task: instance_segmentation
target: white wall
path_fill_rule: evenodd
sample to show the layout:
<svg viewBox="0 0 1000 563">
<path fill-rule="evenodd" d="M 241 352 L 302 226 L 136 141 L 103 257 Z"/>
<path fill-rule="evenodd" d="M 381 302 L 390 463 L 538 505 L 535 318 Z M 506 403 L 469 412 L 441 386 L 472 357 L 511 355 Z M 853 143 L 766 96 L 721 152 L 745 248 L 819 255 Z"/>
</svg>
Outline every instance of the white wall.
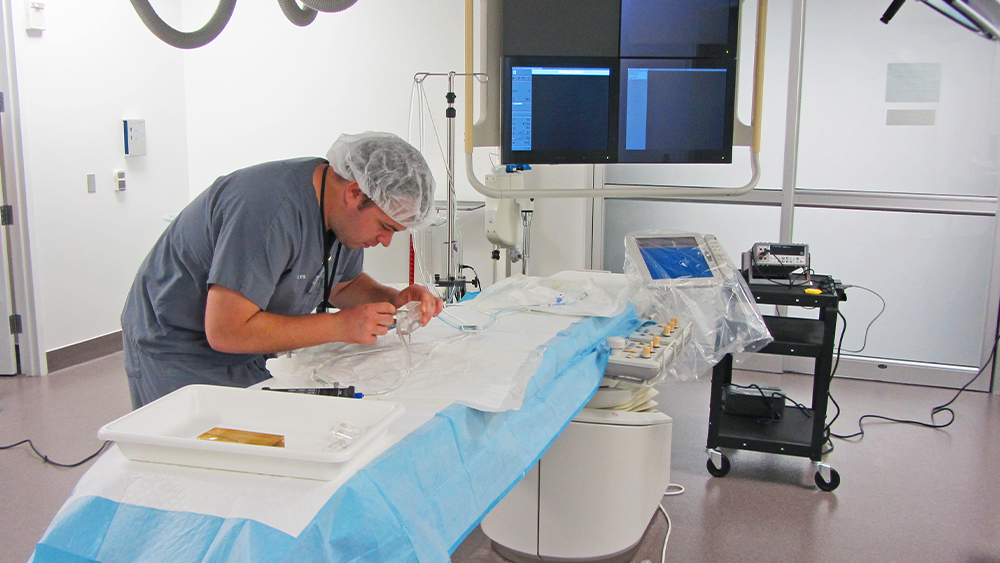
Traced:
<svg viewBox="0 0 1000 563">
<path fill-rule="evenodd" d="M 879 2 L 809 2 L 805 53 L 799 181 L 800 187 L 881 192 L 996 196 L 1000 182 L 1000 88 L 997 84 L 1000 49 L 919 3 L 907 4 L 887 26 L 878 19 L 884 8 Z M 940 101 L 928 102 L 887 102 L 887 66 L 900 63 L 940 65 Z M 886 126 L 887 110 L 919 110 L 935 112 L 935 126 Z"/>
<path fill-rule="evenodd" d="M 47 29 L 41 33 L 24 33 L 24 7 L 16 1 L 13 7 L 32 260 L 42 350 L 53 350 L 118 330 L 120 311 L 137 267 L 167 224 L 163 217 L 174 214 L 220 175 L 257 162 L 297 156 L 323 155 L 339 133 L 380 130 L 396 132 L 424 149 L 439 184 L 437 199 L 445 199 L 445 164 L 437 143 L 444 147 L 446 78 L 430 78 L 424 83 L 439 136 L 436 140 L 426 112 L 424 139 L 416 138 L 416 117 L 409 119 L 414 73 L 460 71 L 464 68 L 464 2 L 458 0 L 423 2 L 364 0 L 340 14 L 321 14 L 312 25 L 301 29 L 287 22 L 275 1 L 239 2 L 227 27 L 215 41 L 202 48 L 183 52 L 163 44 L 144 27 L 128 2 L 76 2 L 52 0 L 46 2 Z M 543 274 L 584 265 L 585 202 L 579 199 L 539 202 L 535 216 L 532 273 Z M 408 267 L 408 237 L 402 236 L 390 248 L 370 251 L 365 268 L 382 282 L 406 282 Z M 201 28 L 216 4 L 186 0 L 158 0 L 152 3 L 164 20 L 183 31 Z M 465 259 L 488 281 L 491 265 L 481 212 L 462 215 L 466 246 Z M 123 118 L 146 119 L 147 156 L 124 157 L 121 124 Z M 458 198 L 482 200 L 465 179 L 463 152 L 463 112 L 459 106 L 456 141 Z M 581 168 L 541 171 L 535 176 L 546 185 L 584 187 L 588 178 Z M 127 172 L 128 188 L 124 194 L 111 191 L 114 170 Z M 489 172 L 489 151 L 477 150 L 478 177 Z M 86 193 L 86 174 L 97 174 L 97 194 Z M 456 91 L 462 104 L 464 81 L 459 78 Z"/>
<path fill-rule="evenodd" d="M 423 71 L 445 72 L 463 68 L 463 2 L 394 2 L 390 0 L 362 0 L 350 9 L 336 14 L 320 14 L 312 25 L 299 29 L 286 20 L 275 1 L 240 2 L 226 30 L 210 45 L 186 54 L 185 66 L 188 106 L 190 173 L 192 195 L 198 193 L 220 174 L 264 160 L 297 156 L 323 155 L 339 134 L 373 130 L 390 131 L 406 137 L 408 104 L 414 72 Z M 436 88 L 439 121 L 444 114 L 444 88 Z M 192 15 L 191 28 L 203 22 L 203 17 Z M 442 171 L 439 158 L 432 161 Z"/>
<path fill-rule="evenodd" d="M 163 214 L 177 211 L 187 199 L 187 165 L 182 53 L 151 39 L 128 2 L 76 2 L 65 0 L 45 1 L 47 28 L 44 32 L 25 33 L 25 2 L 12 2 L 15 54 L 20 105 L 33 276 L 42 350 L 51 350 L 118 330 L 121 308 L 137 267 L 165 226 Z M 148 156 L 124 157 L 122 118 L 145 118 L 148 135 Z M 121 169 L 127 172 L 128 190 L 124 193 L 112 192 L 113 171 Z M 96 173 L 97 193 L 87 194 L 86 175 Z"/>
</svg>

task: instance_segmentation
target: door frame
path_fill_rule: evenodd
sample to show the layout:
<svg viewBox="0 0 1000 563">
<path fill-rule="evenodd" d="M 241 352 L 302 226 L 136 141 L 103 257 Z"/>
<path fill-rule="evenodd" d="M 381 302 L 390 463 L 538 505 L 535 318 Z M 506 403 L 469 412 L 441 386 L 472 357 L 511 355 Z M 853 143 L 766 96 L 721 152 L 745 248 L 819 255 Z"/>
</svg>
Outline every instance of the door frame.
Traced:
<svg viewBox="0 0 1000 563">
<path fill-rule="evenodd" d="M 2 10 L 0 14 L 0 90 L 4 99 L 4 110 L 0 115 L 0 131 L 2 146 L 3 182 L 3 199 L 13 210 L 13 223 L 7 230 L 9 258 L 13 313 L 20 315 L 22 332 L 15 337 L 19 372 L 26 375 L 44 375 L 48 372 L 46 359 L 40 337 L 41 333 L 36 312 L 34 284 L 32 276 L 25 169 L 21 131 L 14 43 L 14 31 L 11 0 L 2 0 Z"/>
</svg>

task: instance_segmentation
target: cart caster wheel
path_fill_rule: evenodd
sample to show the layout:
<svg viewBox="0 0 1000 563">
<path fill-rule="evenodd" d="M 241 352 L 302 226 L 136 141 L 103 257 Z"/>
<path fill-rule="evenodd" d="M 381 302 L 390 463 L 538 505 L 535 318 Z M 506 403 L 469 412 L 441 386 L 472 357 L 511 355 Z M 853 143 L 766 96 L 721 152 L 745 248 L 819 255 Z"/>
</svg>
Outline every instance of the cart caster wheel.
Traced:
<svg viewBox="0 0 1000 563">
<path fill-rule="evenodd" d="M 820 490 L 828 492 L 835 490 L 840 485 L 840 477 L 838 472 L 834 468 L 829 468 L 830 480 L 826 481 L 818 470 L 815 474 L 815 483 Z"/>
<path fill-rule="evenodd" d="M 711 457 L 707 460 L 706 465 L 708 471 L 712 476 L 721 478 L 729 473 L 731 466 L 730 462 L 725 455 L 720 455 L 720 466 L 716 467 L 711 458 Z"/>
</svg>

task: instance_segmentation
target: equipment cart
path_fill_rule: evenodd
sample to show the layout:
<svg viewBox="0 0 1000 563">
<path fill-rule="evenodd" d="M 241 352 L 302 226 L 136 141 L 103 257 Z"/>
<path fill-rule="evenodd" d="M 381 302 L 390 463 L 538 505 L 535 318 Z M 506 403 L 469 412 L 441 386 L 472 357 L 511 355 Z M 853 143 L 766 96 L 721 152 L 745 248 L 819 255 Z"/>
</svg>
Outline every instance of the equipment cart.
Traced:
<svg viewBox="0 0 1000 563">
<path fill-rule="evenodd" d="M 713 369 L 707 449 L 708 454 L 707 469 L 715 477 L 724 477 L 730 471 L 730 460 L 717 448 L 729 448 L 811 458 L 816 470 L 815 483 L 823 491 L 833 491 L 840 483 L 840 473 L 822 461 L 822 452 L 826 440 L 825 431 L 828 395 L 830 386 L 839 301 L 846 301 L 846 295 L 840 283 L 827 276 L 813 276 L 812 282 L 807 285 L 780 284 L 749 284 L 750 290 L 758 304 L 813 308 L 819 311 L 818 319 L 763 315 L 764 320 L 774 340 L 763 349 L 761 353 L 808 357 L 815 358 L 812 405 L 809 409 L 785 408 L 781 420 L 762 422 L 757 417 L 726 414 L 723 410 L 723 391 L 732 381 L 733 357 L 727 354 Z"/>
</svg>

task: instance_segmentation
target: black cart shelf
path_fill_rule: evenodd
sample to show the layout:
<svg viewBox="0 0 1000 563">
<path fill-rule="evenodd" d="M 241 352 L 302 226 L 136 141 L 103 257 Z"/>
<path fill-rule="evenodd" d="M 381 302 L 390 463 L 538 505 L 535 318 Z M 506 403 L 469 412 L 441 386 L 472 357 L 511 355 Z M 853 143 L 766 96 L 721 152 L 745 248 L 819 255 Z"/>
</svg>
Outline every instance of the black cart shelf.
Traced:
<svg viewBox="0 0 1000 563">
<path fill-rule="evenodd" d="M 825 276 L 815 276 L 810 285 L 748 284 L 757 304 L 815 308 L 820 312 L 816 319 L 763 315 L 764 321 L 774 339 L 760 353 L 816 358 L 813 380 L 812 407 L 807 409 L 786 407 L 781 420 L 763 423 L 754 417 L 731 415 L 723 412 L 723 389 L 732 382 L 733 357 L 727 354 L 713 369 L 707 449 L 709 454 L 707 467 L 712 476 L 723 477 L 730 471 L 730 461 L 718 448 L 726 448 L 811 458 L 816 468 L 815 481 L 820 490 L 832 491 L 839 485 L 840 477 L 836 470 L 823 462 L 822 454 L 825 443 L 825 429 L 839 302 L 847 299 L 843 287 L 833 279 Z"/>
</svg>

